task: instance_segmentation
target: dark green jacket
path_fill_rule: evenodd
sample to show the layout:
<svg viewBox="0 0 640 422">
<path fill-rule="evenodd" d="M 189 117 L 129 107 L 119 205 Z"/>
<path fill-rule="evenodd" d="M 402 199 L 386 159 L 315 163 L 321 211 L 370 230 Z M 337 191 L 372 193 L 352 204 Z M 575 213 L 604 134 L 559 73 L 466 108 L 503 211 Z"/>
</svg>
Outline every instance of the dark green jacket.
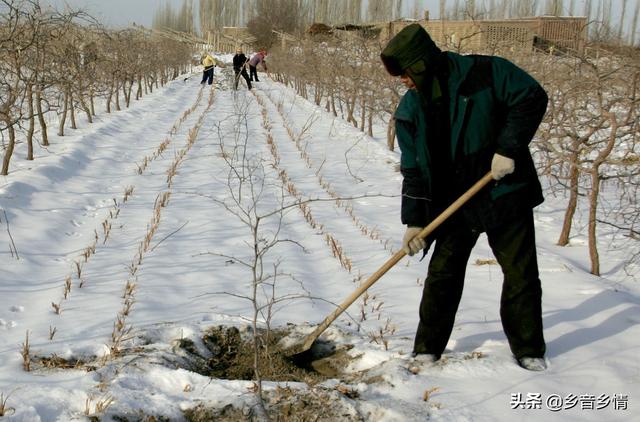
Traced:
<svg viewBox="0 0 640 422">
<path fill-rule="evenodd" d="M 478 194 L 463 208 L 467 222 L 471 227 L 483 231 L 497 226 L 525 210 L 534 207 L 543 201 L 541 188 L 528 146 L 546 111 L 547 95 L 538 83 L 527 73 L 504 58 L 488 56 L 463 56 L 450 52 L 442 52 L 437 60 L 448 74 L 446 91 L 449 111 L 449 139 L 427 139 L 428 133 L 434 135 L 425 116 L 422 94 L 415 90 L 409 90 L 402 99 L 395 113 L 397 137 L 401 151 L 401 168 L 403 176 L 402 222 L 407 225 L 424 226 L 455 199 L 490 170 L 492 157 L 496 152 L 515 160 L 515 172 L 492 184 Z M 448 142 L 451 155 L 452 168 L 447 170 L 447 180 L 451 179 L 445 195 L 434 196 L 434 192 L 442 192 L 444 189 L 434 189 L 432 171 L 435 167 L 428 146 L 433 142 Z"/>
</svg>

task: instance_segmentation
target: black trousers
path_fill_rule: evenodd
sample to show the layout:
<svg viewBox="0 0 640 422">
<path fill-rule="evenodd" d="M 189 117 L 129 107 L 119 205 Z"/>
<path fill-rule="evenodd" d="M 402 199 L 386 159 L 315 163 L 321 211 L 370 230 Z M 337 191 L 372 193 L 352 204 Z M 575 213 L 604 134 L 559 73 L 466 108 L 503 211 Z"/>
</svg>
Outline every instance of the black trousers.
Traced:
<svg viewBox="0 0 640 422">
<path fill-rule="evenodd" d="M 249 75 L 250 73 L 250 79 L 253 81 L 259 81 L 257 71 L 257 66 L 255 66 L 249 65 L 250 70 Z"/>
<path fill-rule="evenodd" d="M 252 89 L 252 85 L 249 77 L 247 73 L 245 68 L 243 66 L 242 70 L 236 69 L 234 69 L 235 74 L 234 89 L 238 88 L 239 79 L 241 75 L 245 80 L 247 84 L 248 89 Z"/>
<path fill-rule="evenodd" d="M 210 85 L 212 84 L 214 73 L 214 68 L 213 66 L 209 68 L 208 68 L 203 71 L 203 77 L 201 83 L 202 85 L 206 82 Z"/>
<path fill-rule="evenodd" d="M 516 358 L 527 357 L 543 357 L 546 349 L 543 333 L 541 302 L 542 292 L 537 263 L 533 214 L 530 210 L 526 215 L 506 223 L 499 227 L 487 231 L 489 244 L 502 270 L 504 277 L 500 302 L 500 314 L 503 328 L 511 350 Z M 454 215 L 451 221 L 445 224 L 438 233 L 425 284 L 419 311 L 420 319 L 414 343 L 414 352 L 432 354 L 439 356 L 443 353 L 453 329 L 455 317 L 462 296 L 466 267 L 471 251 L 481 233 L 469 229 L 460 215 Z"/>
</svg>

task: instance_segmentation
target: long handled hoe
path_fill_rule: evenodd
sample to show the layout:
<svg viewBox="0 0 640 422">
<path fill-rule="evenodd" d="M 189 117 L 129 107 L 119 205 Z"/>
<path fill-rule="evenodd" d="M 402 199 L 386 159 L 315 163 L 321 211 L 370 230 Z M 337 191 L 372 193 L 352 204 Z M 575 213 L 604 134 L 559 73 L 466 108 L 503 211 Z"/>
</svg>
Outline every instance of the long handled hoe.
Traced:
<svg viewBox="0 0 640 422">
<path fill-rule="evenodd" d="M 357 289 L 336 308 L 332 313 L 328 315 L 318 327 L 300 343 L 293 344 L 285 347 L 285 354 L 295 360 L 300 359 L 303 354 L 309 350 L 318 338 L 338 316 L 342 314 L 352 303 L 407 254 L 401 249 L 388 260 Z M 492 180 L 491 171 L 485 175 L 439 215 L 416 236 L 420 238 L 425 238 L 444 222 L 448 218 Z"/>
</svg>

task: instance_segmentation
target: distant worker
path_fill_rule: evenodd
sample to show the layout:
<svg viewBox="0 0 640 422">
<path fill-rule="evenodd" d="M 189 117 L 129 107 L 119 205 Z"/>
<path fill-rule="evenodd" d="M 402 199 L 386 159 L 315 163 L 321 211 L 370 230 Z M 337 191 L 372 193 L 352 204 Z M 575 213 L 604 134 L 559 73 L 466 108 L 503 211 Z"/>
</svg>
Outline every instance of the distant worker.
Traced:
<svg viewBox="0 0 640 422">
<path fill-rule="evenodd" d="M 250 77 L 251 81 L 259 82 L 257 72 L 257 68 L 258 64 L 262 63 L 264 70 L 267 71 L 266 61 L 265 63 L 266 51 L 262 50 L 252 56 L 250 60 L 249 59 Z"/>
<path fill-rule="evenodd" d="M 201 58 L 201 63 L 204 67 L 203 72 L 203 77 L 201 83 L 203 85 L 206 81 L 210 86 L 213 82 L 214 68 L 218 61 L 208 53 L 204 53 Z"/>
<path fill-rule="evenodd" d="M 233 67 L 235 75 L 234 84 L 234 89 L 237 90 L 240 76 L 244 78 L 247 84 L 248 90 L 252 89 L 252 85 L 248 74 L 246 70 L 246 65 L 248 61 L 247 57 L 244 55 L 241 48 L 237 48 L 236 53 L 233 58 Z"/>
</svg>

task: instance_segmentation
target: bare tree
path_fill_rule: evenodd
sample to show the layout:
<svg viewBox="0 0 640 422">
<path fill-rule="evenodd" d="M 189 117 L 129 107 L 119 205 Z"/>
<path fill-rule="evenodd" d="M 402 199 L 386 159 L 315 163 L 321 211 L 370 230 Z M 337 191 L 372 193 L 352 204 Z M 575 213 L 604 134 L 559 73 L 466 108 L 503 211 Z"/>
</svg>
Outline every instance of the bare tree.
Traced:
<svg viewBox="0 0 640 422">
<path fill-rule="evenodd" d="M 255 5 L 251 1 L 248 5 L 244 5 L 242 1 L 234 0 L 199 0 L 199 11 L 200 29 L 205 34 L 210 31 L 221 31 L 224 26 L 240 26 L 242 16 L 241 7 L 255 12 L 255 16 L 259 16 L 259 12 L 255 9 Z"/>
<path fill-rule="evenodd" d="M 544 13 L 547 15 L 556 16 L 561 16 L 563 11 L 564 1 L 562 0 L 547 0 L 545 5 L 545 9 Z"/>
<path fill-rule="evenodd" d="M 247 26 L 250 33 L 257 38 L 257 43 L 258 47 L 269 48 L 276 42 L 276 36 L 273 30 L 289 33 L 293 33 L 298 32 L 301 24 L 301 14 L 297 4 L 289 0 L 262 0 L 257 3 L 257 16 L 249 22 Z"/>
<path fill-rule="evenodd" d="M 8 134 L 8 143 L 4 146 L 4 135 L 3 139 L 4 155 L 0 175 L 7 175 L 9 171 L 9 166 L 16 144 L 16 129 L 23 115 L 21 103 L 26 93 L 24 78 L 31 75 L 25 75 L 24 62 L 25 52 L 30 50 L 37 40 L 36 21 L 39 14 L 39 6 L 37 2 L 31 1 L 24 1 L 2 0 L 2 5 L 0 17 L 0 66 L 2 70 L 0 77 L 0 132 Z"/>
<path fill-rule="evenodd" d="M 618 41 L 622 44 L 623 36 L 624 23 L 625 19 L 628 0 L 622 0 L 622 7 L 620 15 L 619 25 L 618 32 Z"/>
<path fill-rule="evenodd" d="M 245 240 L 247 246 L 246 254 L 228 255 L 216 252 L 210 253 L 240 265 L 247 270 L 248 291 L 222 292 L 217 294 L 231 295 L 249 301 L 252 306 L 251 320 L 253 349 L 253 367 L 257 401 L 256 408 L 260 420 L 268 420 L 263 400 L 262 371 L 269 361 L 271 334 L 271 320 L 281 303 L 302 297 L 299 293 L 287 294 L 278 294 L 279 281 L 288 278 L 299 284 L 292 275 L 284 273 L 280 268 L 282 261 L 281 257 L 276 256 L 278 248 L 284 244 L 292 244 L 303 247 L 293 239 L 286 239 L 283 234 L 286 213 L 300 204 L 295 200 L 289 204 L 284 204 L 288 194 L 277 173 L 277 158 L 266 160 L 261 153 L 250 154 L 247 147 L 250 131 L 248 127 L 246 103 L 237 102 L 232 121 L 222 122 L 216 126 L 219 149 L 219 155 L 224 162 L 223 168 L 226 172 L 225 182 L 229 193 L 224 199 L 210 198 L 241 225 L 247 229 Z M 266 335 L 261 327 L 261 320 L 266 324 Z M 232 127 L 233 135 L 229 136 L 228 124 Z"/>
<path fill-rule="evenodd" d="M 636 2 L 636 4 L 634 12 L 629 31 L 630 33 L 629 45 L 633 47 L 636 43 L 635 42 L 635 36 L 638 31 L 640 31 L 639 21 L 640 13 L 640 2 Z"/>
<path fill-rule="evenodd" d="M 605 218 L 601 194 L 603 186 L 615 184 L 622 180 L 632 180 L 638 173 L 628 158 L 637 156 L 635 149 L 638 127 L 638 84 L 640 76 L 640 69 L 630 56 L 608 56 L 602 59 L 585 58 L 570 60 L 561 60 L 556 64 L 557 76 L 546 83 L 552 95 L 545 123 L 547 130 L 542 131 L 543 149 L 550 155 L 545 168 L 566 190 L 568 197 L 563 228 L 558 241 L 559 246 L 569 244 L 574 217 L 582 199 L 587 210 L 587 232 L 592 274 L 600 275 L 600 266 L 597 223 Z M 636 186 L 638 181 L 631 181 L 630 186 Z M 612 198 L 607 198 L 607 203 L 612 205 Z M 619 209 L 625 208 L 621 205 L 612 207 Z M 611 225 L 616 222 L 607 220 Z M 618 201 L 625 201 L 623 196 Z"/>
<path fill-rule="evenodd" d="M 37 0 L 0 0 L 0 134 L 3 140 L 3 158 L 1 172 L 6 175 L 16 145 L 23 141 L 27 146 L 26 158 L 31 161 L 34 157 L 34 145 L 38 122 L 43 146 L 49 145 L 45 114 L 59 112 L 58 134 L 63 137 L 68 117 L 72 128 L 77 128 L 76 110 L 83 112 L 90 124 L 95 116 L 95 97 L 103 96 L 107 97 L 107 111 L 110 111 L 111 99 L 115 94 L 117 108 L 119 109 L 118 93 L 122 90 L 127 107 L 132 97 L 132 87 L 137 83 L 136 99 L 142 95 L 142 82 L 146 92 L 178 75 L 188 62 L 190 54 L 190 46 L 176 45 L 176 41 L 154 38 L 136 29 L 126 30 L 120 33 L 107 31 L 100 27 L 92 17 L 81 11 L 66 10 L 64 14 L 51 10 L 43 11 Z"/>
</svg>

